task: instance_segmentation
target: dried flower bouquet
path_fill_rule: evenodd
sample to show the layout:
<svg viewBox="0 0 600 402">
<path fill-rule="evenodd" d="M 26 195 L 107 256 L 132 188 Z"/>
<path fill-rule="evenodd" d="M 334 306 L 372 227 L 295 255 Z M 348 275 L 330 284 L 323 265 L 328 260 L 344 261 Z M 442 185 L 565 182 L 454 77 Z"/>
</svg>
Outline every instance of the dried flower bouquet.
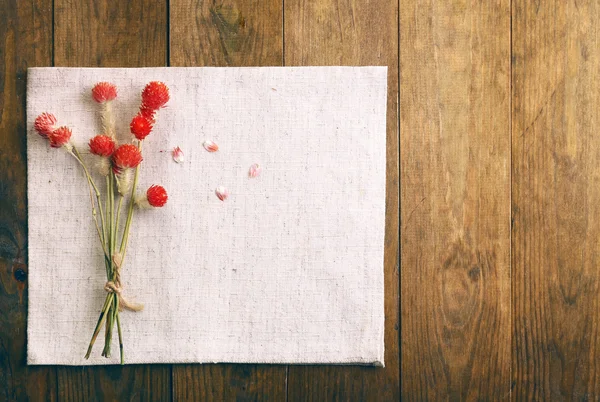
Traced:
<svg viewBox="0 0 600 402">
<path fill-rule="evenodd" d="M 75 158 L 83 170 L 89 184 L 93 219 L 103 252 L 107 281 L 104 287 L 107 295 L 89 345 L 85 358 L 89 358 L 94 344 L 103 326 L 105 330 L 105 342 L 102 356 L 110 357 L 113 332 L 116 323 L 119 342 L 121 364 L 124 363 L 123 342 L 119 312 L 123 310 L 138 311 L 143 310 L 143 305 L 128 300 L 123 294 L 121 275 L 129 238 L 134 207 L 148 208 L 165 206 L 168 197 L 164 188 L 157 185 L 151 185 L 143 195 L 137 194 L 136 190 L 142 156 L 142 145 L 145 139 L 152 131 L 158 111 L 169 101 L 169 89 L 163 82 L 149 82 L 142 91 L 139 113 L 130 122 L 131 140 L 120 144 L 117 139 L 113 109 L 113 102 L 117 97 L 117 89 L 115 85 L 107 82 L 100 82 L 92 88 L 92 98 L 99 104 L 103 133 L 92 138 L 89 142 L 89 149 L 96 159 L 95 170 L 106 182 L 104 199 L 93 177 L 86 161 L 71 141 L 72 130 L 64 126 L 58 126 L 56 116 L 44 112 L 35 119 L 35 130 L 44 138 L 48 140 L 51 147 L 63 149 Z M 123 218 L 121 212 L 125 202 L 127 212 Z"/>
</svg>

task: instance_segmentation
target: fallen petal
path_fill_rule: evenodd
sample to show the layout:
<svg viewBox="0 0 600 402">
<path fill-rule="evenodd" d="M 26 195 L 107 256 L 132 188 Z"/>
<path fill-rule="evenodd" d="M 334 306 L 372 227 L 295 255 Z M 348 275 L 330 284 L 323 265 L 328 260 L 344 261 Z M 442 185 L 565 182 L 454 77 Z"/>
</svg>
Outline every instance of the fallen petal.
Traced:
<svg viewBox="0 0 600 402">
<path fill-rule="evenodd" d="M 179 146 L 172 150 L 172 154 L 173 160 L 177 163 L 182 163 L 184 160 L 184 156 L 183 152 Z"/>
<path fill-rule="evenodd" d="M 228 198 L 229 194 L 228 190 L 224 187 L 223 186 L 219 186 L 215 191 L 215 193 L 217 196 L 221 201 L 225 201 Z"/>
<path fill-rule="evenodd" d="M 204 148 L 209 152 L 214 152 L 218 151 L 219 148 L 217 144 L 212 141 L 208 140 L 206 140 L 203 144 Z"/>
<path fill-rule="evenodd" d="M 254 178 L 259 176 L 262 170 L 259 164 L 252 164 L 250 168 L 248 174 L 250 178 Z"/>
</svg>

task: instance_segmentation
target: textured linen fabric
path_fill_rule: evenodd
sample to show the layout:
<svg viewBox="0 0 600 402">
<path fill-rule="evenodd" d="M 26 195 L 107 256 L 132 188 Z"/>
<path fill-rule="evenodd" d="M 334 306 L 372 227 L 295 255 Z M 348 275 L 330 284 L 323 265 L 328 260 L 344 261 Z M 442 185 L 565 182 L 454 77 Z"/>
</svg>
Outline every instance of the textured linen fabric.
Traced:
<svg viewBox="0 0 600 402">
<path fill-rule="evenodd" d="M 144 191 L 151 184 L 163 184 L 170 195 L 165 208 L 136 211 L 122 275 L 126 297 L 146 305 L 142 313 L 121 312 L 126 363 L 202 362 L 384 364 L 384 283 L 383 264 L 385 199 L 387 67 L 277 67 L 273 68 L 155 68 L 133 69 L 38 68 L 28 69 L 27 125 L 29 232 L 29 302 L 27 355 L 29 364 L 86 365 L 119 363 L 117 334 L 115 329 L 111 359 L 101 357 L 104 339 L 102 330 L 89 360 L 83 359 L 105 297 L 105 272 L 99 243 L 91 217 L 88 187 L 79 165 L 64 149 L 53 149 L 32 129 L 35 116 L 48 111 L 73 130 L 72 141 L 92 164 L 86 143 L 101 130 L 97 105 L 91 98 L 91 87 L 100 80 L 117 84 L 118 96 L 114 103 L 119 138 L 131 141 L 128 125 L 139 107 L 141 90 L 148 81 L 162 80 L 170 87 L 171 101 L 159 112 L 154 130 L 144 143 L 139 188 Z M 186 156 L 183 164 L 174 163 L 170 150 L 179 145 Z M 231 194 L 224 203 L 215 196 L 215 189 L 222 184 Z M 201 144 L 209 138 L 220 146 L 219 152 L 208 153 Z M 248 178 L 248 168 L 256 162 L 263 168 L 259 178 Z M 95 177 L 103 193 L 105 180 Z"/>
</svg>

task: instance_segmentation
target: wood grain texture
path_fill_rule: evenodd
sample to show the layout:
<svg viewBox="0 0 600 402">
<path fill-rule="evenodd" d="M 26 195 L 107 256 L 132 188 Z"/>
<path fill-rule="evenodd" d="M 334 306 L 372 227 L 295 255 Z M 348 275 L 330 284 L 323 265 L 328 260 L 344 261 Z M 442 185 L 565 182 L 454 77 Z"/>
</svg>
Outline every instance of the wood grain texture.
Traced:
<svg viewBox="0 0 600 402">
<path fill-rule="evenodd" d="M 170 66 L 270 66 L 282 64 L 282 1 L 278 0 L 225 1 L 221 2 L 192 0 L 170 0 Z M 276 400 L 286 400 L 286 366 L 217 364 L 219 365 L 173 365 L 173 392 L 174 400 Z"/>
<path fill-rule="evenodd" d="M 513 195 L 512 265 L 513 275 L 513 356 L 514 398 L 520 400 L 600 400 L 600 275 L 599 262 L 600 242 L 600 143 L 598 136 L 600 101 L 598 86 L 600 75 L 600 28 L 598 24 L 600 5 L 597 1 L 579 0 L 534 2 L 515 0 L 513 4 L 513 109 L 512 113 Z"/>
<path fill-rule="evenodd" d="M 421 0 L 403 0 L 400 12 L 400 96 L 402 239 L 401 247 L 402 341 L 402 398 L 408 400 L 499 400 L 509 396 L 510 386 L 511 299 L 510 258 L 510 0 L 436 2 Z"/>
<path fill-rule="evenodd" d="M 132 67 L 165 66 L 167 62 L 167 0 L 138 0 L 116 1 L 88 0 L 54 0 L 54 53 L 56 66 L 99 67 Z"/>
<path fill-rule="evenodd" d="M 388 65 L 387 151 L 386 224 L 384 265 L 385 275 L 385 368 L 329 366 L 290 366 L 288 378 L 288 396 L 290 400 L 398 400 L 400 396 L 399 355 L 399 278 L 398 274 L 399 220 L 398 121 L 398 2 L 394 0 L 377 0 L 368 2 L 323 0 L 317 1 L 285 1 L 285 14 L 284 29 L 285 33 L 284 54 L 286 66 L 313 65 Z"/>
<path fill-rule="evenodd" d="M 56 400 L 56 370 L 52 367 L 27 367 L 26 362 L 27 275 L 27 235 L 26 138 L 25 115 L 26 67 L 52 65 L 52 2 L 47 0 L 22 1 L 12 0 L 0 0 L 0 107 L 0 400 Z"/>
<path fill-rule="evenodd" d="M 195 365 L 173 365 L 173 400 L 178 401 L 286 401 L 286 367 L 277 365 L 229 364 L 213 364 Z"/>
<path fill-rule="evenodd" d="M 227 0 L 223 1 L 185 0 L 170 0 L 170 61 L 172 66 L 275 66 L 282 65 L 282 0 Z"/>
<path fill-rule="evenodd" d="M 58 401 L 166 401 L 171 400 L 171 365 L 134 365 L 133 366 L 91 367 L 58 367 L 57 381 L 58 385 Z"/>
<path fill-rule="evenodd" d="M 54 0 L 54 15 L 55 25 L 54 42 L 55 66 L 127 67 L 160 66 L 166 65 L 167 51 L 167 1 L 134 0 L 119 2 L 64 0 Z M 148 366 L 64 367 L 57 367 L 58 393 L 60 400 L 169 400 L 171 396 L 171 366 L 149 365 Z M 97 345 L 92 353 L 101 353 L 101 347 Z M 123 341 L 127 349 L 127 339 Z"/>
</svg>

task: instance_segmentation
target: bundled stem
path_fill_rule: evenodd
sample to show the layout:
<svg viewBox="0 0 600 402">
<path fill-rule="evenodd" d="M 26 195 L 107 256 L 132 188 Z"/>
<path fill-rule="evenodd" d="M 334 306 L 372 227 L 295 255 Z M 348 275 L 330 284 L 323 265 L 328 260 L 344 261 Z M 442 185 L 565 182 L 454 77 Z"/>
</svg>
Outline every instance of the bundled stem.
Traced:
<svg viewBox="0 0 600 402">
<path fill-rule="evenodd" d="M 101 173 L 106 175 L 106 197 L 103 208 L 99 191 L 78 151 L 69 143 L 70 131 L 66 130 L 51 138 L 55 147 L 58 141 L 66 138 L 64 145 L 82 165 L 90 186 L 90 197 L 92 205 L 92 213 L 104 254 L 107 281 L 104 288 L 107 293 L 98 321 L 92 335 L 85 358 L 89 358 L 94 344 L 103 325 L 105 329 L 105 340 L 102 356 L 109 357 L 111 352 L 111 345 L 113 330 L 116 324 L 118 335 L 121 365 L 124 361 L 123 338 L 119 313 L 121 309 L 140 311 L 144 306 L 127 301 L 122 292 L 120 272 L 127 249 L 134 209 L 135 197 L 138 181 L 141 158 L 142 141 L 152 130 L 155 113 L 169 101 L 169 89 L 163 82 L 152 81 L 142 90 L 142 101 L 139 112 L 133 119 L 130 125 L 131 132 L 137 139 L 137 150 L 133 144 L 126 144 L 116 147 L 117 143 L 114 116 L 112 109 L 112 102 L 117 96 L 116 85 L 106 82 L 99 82 L 92 90 L 92 98 L 102 105 L 100 115 L 104 134 L 94 137 L 90 142 L 90 150 L 96 155 L 111 159 L 111 163 L 102 165 Z M 153 206 L 163 206 L 167 198 L 166 191 L 161 186 L 151 186 L 147 193 L 148 203 Z M 135 168 L 134 178 L 130 193 L 129 202 L 120 245 L 116 242 L 120 231 L 121 211 L 129 184 L 131 168 Z M 44 135 L 47 129 L 53 127 L 56 121 L 53 116 L 41 115 L 36 121 L 36 130 Z M 100 223 L 95 213 L 98 209 L 100 213 Z M 150 192 L 154 187 L 153 196 L 151 201 Z M 115 207 L 115 198 L 118 192 L 119 196 Z"/>
<path fill-rule="evenodd" d="M 119 222 L 119 211 L 115 215 L 115 204 L 114 200 L 115 196 L 115 179 L 114 174 L 112 171 L 109 175 L 109 191 L 110 219 L 109 236 L 108 240 L 111 259 L 109 274 L 107 277 L 107 282 L 115 282 L 119 267 L 118 268 L 115 259 L 115 251 L 116 235 Z M 105 345 L 101 356 L 110 357 L 110 352 L 114 325 L 119 312 L 119 305 L 118 294 L 113 291 L 106 290 L 108 291 L 107 299 L 110 294 L 115 294 L 112 304 L 111 302 L 106 306 L 107 310 L 107 318 L 105 340 Z M 122 196 L 119 203 L 119 205 L 122 201 Z M 121 362 L 123 364 L 123 358 Z"/>
<path fill-rule="evenodd" d="M 118 144 L 112 102 L 117 96 L 117 87 L 109 82 L 98 82 L 92 89 L 92 98 L 101 105 L 100 115 L 103 132 L 90 139 L 89 144 L 90 153 L 100 158 L 97 171 L 106 179 L 106 198 L 101 201 L 101 194 L 77 148 L 71 142 L 72 131 L 69 127 L 57 125 L 57 117 L 50 113 L 43 113 L 36 117 L 34 127 L 40 136 L 49 141 L 51 147 L 65 149 L 81 166 L 88 182 L 92 215 L 97 234 L 102 247 L 107 279 L 104 288 L 107 294 L 91 338 L 85 358 L 89 358 L 96 340 L 103 326 L 105 330 L 105 342 L 102 356 L 110 357 L 112 334 L 116 323 L 118 334 L 121 362 L 124 363 L 123 340 L 119 314 L 121 308 L 139 312 L 144 306 L 129 301 L 123 296 L 120 272 L 127 248 L 133 213 L 140 166 L 142 141 L 151 133 L 157 111 L 166 105 L 170 98 L 168 88 L 163 82 L 153 81 L 145 86 L 141 94 L 140 110 L 133 118 L 129 126 L 131 133 L 138 141 L 134 144 Z M 165 189 L 161 186 L 151 185 L 147 192 L 144 201 L 148 206 L 161 207 L 166 203 L 168 197 Z M 129 204 L 120 244 L 116 241 L 121 229 L 121 208 L 130 190 Z M 135 174 L 131 189 L 129 185 L 133 167 Z M 117 190 L 119 198 L 115 205 Z"/>
<path fill-rule="evenodd" d="M 121 210 L 125 196 L 120 194 L 115 212 L 116 180 L 115 174 L 111 172 L 106 178 L 107 196 L 105 202 L 107 213 L 107 219 L 102 218 L 103 225 L 102 231 L 98 230 L 106 258 L 107 286 L 107 296 L 85 357 L 88 359 L 103 323 L 105 326 L 105 342 L 102 356 L 110 357 L 111 344 L 114 327 L 116 322 L 118 334 L 121 365 L 124 363 L 124 354 L 119 312 L 121 306 L 138 312 L 142 307 L 126 302 L 119 294 L 120 290 L 120 268 L 126 252 L 134 208 L 134 197 L 139 175 L 139 164 L 136 168 L 129 201 L 127 217 L 119 250 L 117 246 L 117 238 L 121 215 Z M 97 202 L 100 207 L 99 191 L 97 192 Z M 79 158 L 80 162 L 86 171 L 84 162 Z M 141 141 L 138 141 L 138 149 L 141 150 Z M 91 188 L 97 189 L 94 183 Z"/>
<path fill-rule="evenodd" d="M 105 256 L 106 273 L 107 277 L 107 295 L 97 324 L 92 336 L 85 358 L 89 357 L 102 325 L 105 324 L 105 343 L 102 356 L 110 357 L 112 335 L 115 322 L 117 323 L 119 338 L 121 365 L 124 361 L 122 339 L 119 316 L 120 299 L 117 291 L 120 287 L 120 278 L 119 272 L 121 261 L 117 264 L 115 260 L 117 234 L 120 221 L 120 212 L 123 201 L 123 195 L 119 199 L 116 214 L 115 213 L 115 199 L 116 179 L 112 169 L 106 177 L 106 194 L 105 207 L 107 215 L 105 220 L 98 189 L 93 181 L 85 164 L 78 152 L 74 148 L 74 154 L 82 166 L 90 184 L 96 195 L 96 199 L 101 216 L 102 226 L 101 231 L 95 216 L 95 206 L 92 201 L 92 209 L 97 229 Z M 116 140 L 115 125 L 111 102 L 106 102 L 102 104 L 101 117 L 103 129 L 106 134 Z M 112 287 L 108 286 L 109 282 L 113 284 Z"/>
</svg>

